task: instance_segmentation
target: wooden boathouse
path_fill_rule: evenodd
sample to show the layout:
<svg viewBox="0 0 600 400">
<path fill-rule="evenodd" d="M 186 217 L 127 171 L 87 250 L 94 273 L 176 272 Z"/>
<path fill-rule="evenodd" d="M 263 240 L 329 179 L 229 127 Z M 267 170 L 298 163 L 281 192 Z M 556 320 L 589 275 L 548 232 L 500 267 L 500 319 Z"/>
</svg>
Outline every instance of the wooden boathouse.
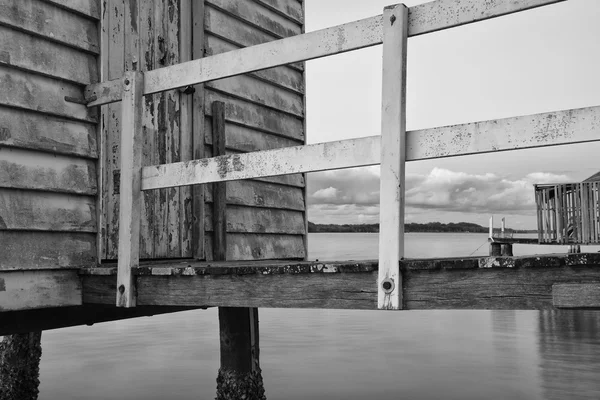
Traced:
<svg viewBox="0 0 600 400">
<path fill-rule="evenodd" d="M 587 245 L 600 243 L 600 199 L 599 195 L 600 181 L 600 174 L 596 174 L 579 183 L 549 184 L 541 184 L 535 185 L 535 195 L 538 217 L 538 236 L 540 244 L 580 244 Z"/>
<path fill-rule="evenodd" d="M 380 309 L 539 309 L 600 307 L 600 254 L 404 260 L 404 170 L 409 161 L 600 140 L 600 106 L 414 131 L 406 131 L 406 48 L 409 38 L 555 3 L 561 0 L 435 1 L 409 8 L 402 5 L 387 7 L 382 15 L 304 34 L 304 3 L 298 0 L 105 0 L 0 0 L 0 158 L 0 334 L 6 335 L 205 307 L 220 307 L 222 386 L 230 373 L 259 375 L 257 307 Z M 319 262 L 307 260 L 306 172 L 381 164 L 381 226 L 379 260 Z M 306 146 L 304 61 L 383 44 L 382 135 Z"/>
</svg>

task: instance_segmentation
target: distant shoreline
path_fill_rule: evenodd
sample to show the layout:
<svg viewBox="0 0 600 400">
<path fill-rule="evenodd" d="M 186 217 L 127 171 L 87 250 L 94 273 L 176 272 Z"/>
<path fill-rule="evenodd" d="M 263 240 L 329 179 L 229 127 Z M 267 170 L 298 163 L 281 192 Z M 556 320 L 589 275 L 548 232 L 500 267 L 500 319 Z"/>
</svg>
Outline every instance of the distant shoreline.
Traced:
<svg viewBox="0 0 600 400">
<path fill-rule="evenodd" d="M 488 233 L 490 229 L 477 224 L 465 222 L 449 223 L 432 222 L 423 224 L 415 223 L 409 223 L 405 224 L 405 232 L 410 233 Z M 379 224 L 317 224 L 310 222 L 308 224 L 308 233 L 379 233 Z M 507 232 L 518 233 L 537 233 L 537 230 L 522 230 L 506 229 Z"/>
</svg>

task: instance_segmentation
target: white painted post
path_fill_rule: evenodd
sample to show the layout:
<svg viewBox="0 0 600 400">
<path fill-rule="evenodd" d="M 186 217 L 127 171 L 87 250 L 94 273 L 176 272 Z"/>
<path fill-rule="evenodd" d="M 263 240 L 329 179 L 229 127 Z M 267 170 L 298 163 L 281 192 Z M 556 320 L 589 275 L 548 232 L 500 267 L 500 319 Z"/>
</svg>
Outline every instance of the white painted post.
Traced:
<svg viewBox="0 0 600 400">
<path fill-rule="evenodd" d="M 493 239 L 493 216 L 491 216 L 489 220 L 489 239 Z"/>
<path fill-rule="evenodd" d="M 135 307 L 136 299 L 131 270 L 139 265 L 139 240 L 142 195 L 141 186 L 142 154 L 143 139 L 142 134 L 142 114 L 144 79 L 143 72 L 129 71 L 124 74 L 123 81 L 123 88 L 120 149 L 121 155 L 119 234 L 117 286 L 116 307 Z"/>
<path fill-rule="evenodd" d="M 501 229 L 502 237 L 504 237 L 505 231 L 505 217 L 502 217 L 501 224 Z"/>
<path fill-rule="evenodd" d="M 383 15 L 383 82 L 382 105 L 381 158 L 380 210 L 378 301 L 378 309 L 402 309 L 402 277 L 400 273 L 399 262 L 404 257 L 404 225 L 406 138 L 406 65 L 408 26 L 408 8 L 402 4 L 385 7 Z"/>
</svg>

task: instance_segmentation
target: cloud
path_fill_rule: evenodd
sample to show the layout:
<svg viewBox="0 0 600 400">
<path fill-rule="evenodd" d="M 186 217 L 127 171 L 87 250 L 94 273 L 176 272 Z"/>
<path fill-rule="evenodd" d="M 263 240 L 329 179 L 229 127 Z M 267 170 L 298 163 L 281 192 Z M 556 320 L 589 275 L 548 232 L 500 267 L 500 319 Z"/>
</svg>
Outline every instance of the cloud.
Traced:
<svg viewBox="0 0 600 400">
<path fill-rule="evenodd" d="M 515 179 L 511 179 L 493 173 L 475 174 L 453 171 L 437 167 L 424 174 L 406 174 L 406 199 L 407 221 L 426 218 L 423 214 L 431 215 L 432 210 L 436 212 L 436 216 L 442 212 L 480 215 L 502 214 L 532 216 L 535 211 L 533 183 L 554 183 L 571 181 L 568 175 L 537 172 Z M 379 210 L 379 167 L 372 167 L 333 171 L 310 174 L 308 181 L 309 218 L 315 222 L 322 221 L 337 223 L 368 223 L 377 222 Z M 435 220 L 437 217 L 431 217 L 427 220 Z"/>
</svg>

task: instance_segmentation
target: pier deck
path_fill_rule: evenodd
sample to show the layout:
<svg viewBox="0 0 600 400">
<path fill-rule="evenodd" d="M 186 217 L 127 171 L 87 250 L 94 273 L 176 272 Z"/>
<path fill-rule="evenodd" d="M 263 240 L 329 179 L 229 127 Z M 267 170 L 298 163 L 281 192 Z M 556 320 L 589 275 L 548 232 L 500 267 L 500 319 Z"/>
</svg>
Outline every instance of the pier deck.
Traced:
<svg viewBox="0 0 600 400">
<path fill-rule="evenodd" d="M 101 267 L 48 271 L 41 277 L 39 271 L 0 271 L 0 299 L 3 305 L 0 335 L 12 333 L 56 328 L 210 307 L 308 308 L 377 310 L 377 260 L 343 261 L 228 261 L 162 260 L 144 262 L 132 271 L 137 307 L 128 309 L 115 307 L 116 264 L 105 264 Z M 509 257 L 497 256 L 456 258 L 404 259 L 399 263 L 402 276 L 403 310 L 447 309 L 518 309 L 527 310 L 600 308 L 600 253 L 580 253 L 576 254 L 553 254 Z"/>
<path fill-rule="evenodd" d="M 377 309 L 377 278 L 378 264 L 377 260 L 357 261 L 304 261 L 292 262 L 287 261 L 242 262 L 165 262 L 143 265 L 134 270 L 138 305 L 155 306 L 201 306 L 305 308 Z M 435 309 L 536 309 L 600 307 L 600 285 L 593 282 L 600 282 L 600 253 L 582 253 L 508 257 L 480 257 L 424 259 L 406 259 L 399 262 L 403 280 L 404 310 Z M 84 303 L 113 304 L 117 267 L 82 269 Z M 586 296 L 571 300 L 565 298 L 562 284 L 579 285 L 581 289 L 597 285 L 599 290 L 588 291 Z"/>
</svg>

